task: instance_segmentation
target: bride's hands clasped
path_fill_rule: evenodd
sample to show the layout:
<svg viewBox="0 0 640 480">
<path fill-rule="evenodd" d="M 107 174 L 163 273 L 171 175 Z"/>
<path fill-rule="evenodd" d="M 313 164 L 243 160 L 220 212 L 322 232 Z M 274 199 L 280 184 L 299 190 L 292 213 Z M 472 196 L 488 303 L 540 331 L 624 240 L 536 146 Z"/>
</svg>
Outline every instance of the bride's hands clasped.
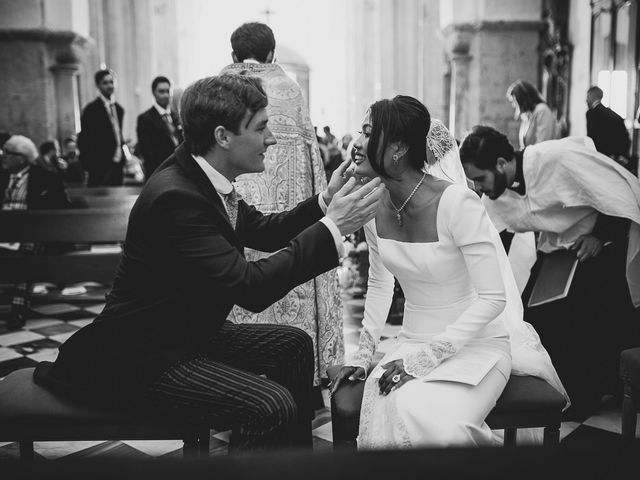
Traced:
<svg viewBox="0 0 640 480">
<path fill-rule="evenodd" d="M 416 377 L 410 375 L 405 371 L 403 361 L 402 359 L 398 359 L 381 366 L 386 370 L 379 379 L 380 395 L 388 395 L 393 390 L 399 388 L 409 381 L 415 379 Z"/>
</svg>

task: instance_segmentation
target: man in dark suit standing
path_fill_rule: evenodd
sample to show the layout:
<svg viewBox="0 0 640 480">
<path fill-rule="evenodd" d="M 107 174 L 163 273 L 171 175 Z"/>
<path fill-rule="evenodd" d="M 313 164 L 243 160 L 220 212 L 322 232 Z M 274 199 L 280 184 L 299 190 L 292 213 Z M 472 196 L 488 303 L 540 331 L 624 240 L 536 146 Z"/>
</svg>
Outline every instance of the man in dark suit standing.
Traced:
<svg viewBox="0 0 640 480">
<path fill-rule="evenodd" d="M 81 131 L 79 135 L 78 142 L 81 163 L 88 172 L 88 186 L 118 186 L 123 184 L 123 166 L 125 161 L 124 144 L 122 129 L 124 110 L 121 105 L 116 102 L 113 96 L 115 88 L 114 75 L 111 70 L 99 70 L 94 77 L 99 93 L 98 97 L 84 108 L 81 117 Z"/>
<path fill-rule="evenodd" d="M 152 84 L 152 92 L 156 101 L 152 107 L 137 117 L 137 135 L 138 139 L 137 152 L 142 159 L 147 180 L 160 164 L 173 153 L 175 149 L 182 141 L 182 127 L 177 113 L 172 111 L 170 106 L 171 94 L 171 84 L 168 78 L 161 76 L 154 78 Z"/>
<path fill-rule="evenodd" d="M 623 118 L 611 109 L 602 105 L 603 91 L 598 86 L 593 86 L 588 89 L 586 100 L 588 107 L 586 114 L 587 126 L 587 134 L 594 142 L 596 150 L 608 156 L 625 167 L 629 167 L 630 139 L 629 134 L 626 128 Z"/>
<path fill-rule="evenodd" d="M 64 344 L 54 365 L 41 363 L 34 376 L 38 382 L 67 393 L 89 394 L 92 402 L 102 400 L 139 406 L 141 412 L 154 412 L 189 419 L 206 419 L 213 427 L 233 429 L 231 451 L 296 446 L 311 448 L 313 357 L 312 341 L 304 331 L 288 326 L 233 324 L 226 319 L 235 303 L 256 313 L 284 296 L 291 288 L 337 266 L 343 235 L 355 231 L 374 216 L 384 188 L 377 178 L 358 189 L 354 178 L 345 181 L 346 162 L 337 170 L 326 190 L 281 213 L 264 215 L 238 197 L 232 183 L 238 175 L 263 171 L 266 148 L 277 143 L 268 126 L 267 97 L 259 79 L 241 75 L 224 75 L 198 80 L 185 91 L 180 106 L 186 140 L 147 182 L 131 211 L 122 260 L 104 309 L 94 322 L 77 332 Z M 242 251 L 246 247 L 278 253 L 259 261 L 247 262 Z"/>
<path fill-rule="evenodd" d="M 2 147 L 0 155 L 0 191 L 2 198 L 0 203 L 2 210 L 53 209 L 69 207 L 70 203 L 66 194 L 62 179 L 55 169 L 48 169 L 36 164 L 38 152 L 34 144 L 29 138 L 18 135 L 12 135 Z M 22 283 L 14 285 L 11 303 L 11 311 L 7 324 L 8 330 L 17 330 L 25 325 L 25 317 L 30 303 L 32 284 Z M 36 253 L 41 250 L 40 246 L 32 243 L 23 243 L 19 244 L 0 244 L 0 255 L 24 255 Z"/>
</svg>

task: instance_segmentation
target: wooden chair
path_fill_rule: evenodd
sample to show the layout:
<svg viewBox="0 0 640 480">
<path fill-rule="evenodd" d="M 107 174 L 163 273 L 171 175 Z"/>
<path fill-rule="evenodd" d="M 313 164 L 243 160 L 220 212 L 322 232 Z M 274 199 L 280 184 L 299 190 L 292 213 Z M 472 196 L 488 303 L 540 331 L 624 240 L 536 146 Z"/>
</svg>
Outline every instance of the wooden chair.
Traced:
<svg viewBox="0 0 640 480">
<path fill-rule="evenodd" d="M 626 442 L 631 442 L 635 439 L 635 435 L 637 420 L 637 415 L 640 410 L 640 348 L 632 348 L 622 351 L 620 357 L 620 376 L 623 382 L 624 394 L 622 409 L 621 425 L 622 429 L 622 439 Z"/>
<path fill-rule="evenodd" d="M 161 440 L 180 439 L 184 441 L 184 457 L 208 457 L 210 431 L 208 425 L 200 426 L 136 416 L 132 414 L 77 403 L 54 394 L 33 382 L 33 367 L 12 372 L 0 384 L 0 442 L 19 442 L 21 460 L 32 460 L 34 456 L 34 441 L 127 440 Z"/>
<path fill-rule="evenodd" d="M 0 211 L 0 242 L 62 243 L 92 245 L 115 244 L 114 248 L 100 251 L 82 250 L 59 254 L 25 255 L 0 255 L 0 283 L 39 282 L 61 283 L 66 284 L 87 281 L 94 281 L 102 283 L 112 283 L 122 253 L 116 245 L 124 241 L 130 208 L 120 208 L 118 209 L 78 209 L 56 210 Z"/>
<path fill-rule="evenodd" d="M 543 442 L 545 446 L 558 445 L 562 410 L 565 404 L 565 398 L 546 382 L 536 377 L 524 376 L 511 376 L 498 402 L 485 421 L 493 429 L 505 429 L 504 447 L 515 447 L 518 428 L 544 427 L 544 438 Z M 364 382 L 344 382 L 332 397 L 331 406 L 333 441 L 334 449 L 355 449 L 358 432 L 360 411 L 364 388 Z M 341 366 L 331 366 L 327 371 L 330 381 L 334 380 Z"/>
</svg>

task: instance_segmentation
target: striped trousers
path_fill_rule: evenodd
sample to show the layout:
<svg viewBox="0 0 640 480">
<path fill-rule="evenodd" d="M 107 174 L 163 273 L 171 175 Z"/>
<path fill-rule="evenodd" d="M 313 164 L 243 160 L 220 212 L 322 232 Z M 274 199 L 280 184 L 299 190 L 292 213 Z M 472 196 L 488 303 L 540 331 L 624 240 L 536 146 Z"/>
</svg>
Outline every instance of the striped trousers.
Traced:
<svg viewBox="0 0 640 480">
<path fill-rule="evenodd" d="M 312 448 L 311 423 L 313 417 L 312 390 L 314 368 L 312 340 L 306 333 L 295 327 L 258 324 L 234 324 L 226 322 L 210 343 L 209 351 L 173 366 L 163 373 L 150 388 L 148 392 L 152 407 L 159 412 L 189 421 L 206 422 L 217 430 L 232 430 L 230 452 L 284 448 Z"/>
</svg>

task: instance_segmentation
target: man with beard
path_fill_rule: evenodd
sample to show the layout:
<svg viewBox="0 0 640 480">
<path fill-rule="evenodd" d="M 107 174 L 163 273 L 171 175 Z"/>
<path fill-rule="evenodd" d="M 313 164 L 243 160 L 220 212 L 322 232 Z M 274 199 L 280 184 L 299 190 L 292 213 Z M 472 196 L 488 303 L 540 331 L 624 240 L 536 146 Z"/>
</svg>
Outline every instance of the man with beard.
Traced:
<svg viewBox="0 0 640 480">
<path fill-rule="evenodd" d="M 639 321 L 640 291 L 640 184 L 637 178 L 606 156 L 596 151 L 592 140 L 587 137 L 572 137 L 544 142 L 528 147 L 522 151 L 514 151 L 506 136 L 490 127 L 476 126 L 462 143 L 460 153 L 466 174 L 485 195 L 484 204 L 497 228 L 518 232 L 534 231 L 539 233 L 537 244 L 538 258 L 523 296 L 528 297 L 546 255 L 565 248 L 579 260 L 568 295 L 564 298 L 525 310 L 525 320 L 533 324 L 546 346 L 572 401 L 572 406 L 567 414 L 568 418 L 580 419 L 593 412 L 604 393 L 621 393 L 617 372 L 619 353 L 624 348 L 640 345 Z"/>
</svg>

